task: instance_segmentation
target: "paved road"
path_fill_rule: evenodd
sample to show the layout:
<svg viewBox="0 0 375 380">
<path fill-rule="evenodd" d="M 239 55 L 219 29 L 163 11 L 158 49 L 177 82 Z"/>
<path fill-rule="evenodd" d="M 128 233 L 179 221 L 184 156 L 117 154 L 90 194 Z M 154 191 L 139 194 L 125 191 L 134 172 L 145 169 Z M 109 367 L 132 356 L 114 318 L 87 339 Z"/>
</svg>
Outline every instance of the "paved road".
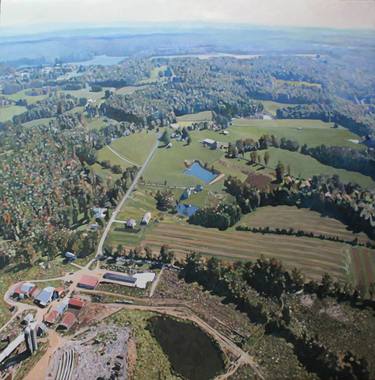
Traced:
<svg viewBox="0 0 375 380">
<path fill-rule="evenodd" d="M 146 168 L 152 159 L 158 147 L 159 142 L 158 138 L 155 144 L 144 163 L 138 172 L 136 176 L 128 190 L 112 214 L 110 219 L 107 224 L 101 238 L 97 248 L 96 257 L 102 255 L 103 247 L 108 234 L 113 223 L 116 219 L 119 213 L 127 200 L 135 188 L 139 180 L 143 174 Z M 87 269 L 92 264 L 91 260 L 86 266 Z"/>
</svg>

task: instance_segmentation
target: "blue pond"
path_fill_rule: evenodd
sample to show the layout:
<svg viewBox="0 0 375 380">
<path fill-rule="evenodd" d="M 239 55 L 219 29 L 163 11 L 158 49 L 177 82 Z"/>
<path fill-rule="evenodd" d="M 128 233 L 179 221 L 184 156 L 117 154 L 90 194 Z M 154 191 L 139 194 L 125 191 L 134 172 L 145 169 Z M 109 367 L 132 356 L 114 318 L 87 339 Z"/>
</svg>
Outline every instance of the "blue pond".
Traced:
<svg viewBox="0 0 375 380">
<path fill-rule="evenodd" d="M 215 179 L 217 175 L 206 169 L 201 166 L 198 162 L 194 162 L 189 168 L 183 172 L 187 175 L 194 176 L 202 180 L 206 183 L 208 183 Z"/>
<path fill-rule="evenodd" d="M 198 210 L 199 208 L 195 206 L 191 205 L 181 204 L 181 203 L 176 206 L 176 210 L 178 214 L 184 216 L 189 217 L 195 214 Z"/>
</svg>

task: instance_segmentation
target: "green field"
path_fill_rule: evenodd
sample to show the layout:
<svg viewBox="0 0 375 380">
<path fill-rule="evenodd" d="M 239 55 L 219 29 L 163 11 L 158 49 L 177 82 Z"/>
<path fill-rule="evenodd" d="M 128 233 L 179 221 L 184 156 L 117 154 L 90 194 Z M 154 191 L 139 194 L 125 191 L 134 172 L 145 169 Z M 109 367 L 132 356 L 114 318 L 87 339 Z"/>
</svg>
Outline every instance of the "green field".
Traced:
<svg viewBox="0 0 375 380">
<path fill-rule="evenodd" d="M 105 147 L 98 151 L 97 157 L 97 161 L 109 161 L 112 166 L 115 165 L 120 165 L 124 171 L 127 167 L 131 166 L 132 165 L 119 157 L 108 148 L 108 146 L 105 146 Z"/>
<path fill-rule="evenodd" d="M 321 88 L 321 84 L 317 83 L 302 81 L 294 81 L 278 79 L 276 79 L 273 81 L 277 84 L 281 85 L 286 84 L 291 86 L 310 87 L 314 87 Z"/>
<path fill-rule="evenodd" d="M 28 110 L 25 108 L 27 107 L 11 105 L 13 106 L 0 107 L 0 122 L 4 122 L 10 120 L 12 120 L 13 116 L 21 114 L 26 111 Z"/>
<path fill-rule="evenodd" d="M 258 139 L 265 134 L 275 134 L 279 139 L 283 137 L 297 141 L 300 145 L 305 144 L 309 146 L 318 146 L 324 144 L 334 146 L 345 146 L 357 149 L 364 148 L 360 145 L 354 143 L 348 140 L 357 140 L 360 138 L 346 129 L 341 127 L 337 128 L 332 128 L 335 123 L 327 123 L 317 120 L 305 120 L 289 119 L 277 120 L 237 119 L 233 121 L 233 126 L 229 129 L 230 133 L 227 137 L 232 141 L 241 138 L 250 137 L 254 139 Z"/>
<path fill-rule="evenodd" d="M 38 95 L 34 96 L 26 95 L 26 92 L 30 90 L 23 90 L 11 95 L 2 95 L 5 97 L 11 100 L 17 101 L 23 99 L 25 99 L 29 105 L 34 104 L 38 102 L 39 101 L 46 99 L 49 95 Z"/>
<path fill-rule="evenodd" d="M 285 150 L 274 148 L 268 149 L 270 156 L 269 168 L 275 168 L 279 160 L 287 167 L 289 164 L 292 175 L 304 178 L 309 178 L 314 175 L 318 175 L 322 174 L 331 175 L 337 174 L 343 182 L 355 182 L 366 188 L 375 188 L 375 182 L 369 177 L 357 172 L 334 168 L 330 166 L 322 164 L 318 161 L 310 156 L 306 156 L 297 152 L 292 152 Z M 264 155 L 263 151 L 260 155 Z"/>
<path fill-rule="evenodd" d="M 263 101 L 259 101 L 263 104 L 265 111 L 269 112 L 271 115 L 276 116 L 276 114 L 277 110 L 283 108 L 288 107 L 292 107 L 296 105 L 297 104 L 282 103 L 271 101 L 267 101 L 261 100 Z M 260 102 L 257 100 L 252 100 L 255 102 Z"/>
<path fill-rule="evenodd" d="M 116 94 L 121 95 L 128 95 L 133 93 L 136 91 L 141 90 L 147 87 L 146 85 L 144 86 L 127 86 L 120 88 L 115 91 Z"/>
<path fill-rule="evenodd" d="M 189 114 L 177 117 L 177 121 L 180 123 L 181 122 L 190 122 L 188 123 L 196 122 L 211 121 L 212 119 L 212 112 L 210 111 L 204 111 L 202 112 L 201 112 L 193 114 Z"/>
<path fill-rule="evenodd" d="M 155 143 L 157 138 L 154 132 L 141 131 L 143 132 L 138 132 L 131 135 L 114 140 L 110 146 L 119 154 L 124 157 L 134 162 L 141 166 L 146 159 Z"/>
</svg>

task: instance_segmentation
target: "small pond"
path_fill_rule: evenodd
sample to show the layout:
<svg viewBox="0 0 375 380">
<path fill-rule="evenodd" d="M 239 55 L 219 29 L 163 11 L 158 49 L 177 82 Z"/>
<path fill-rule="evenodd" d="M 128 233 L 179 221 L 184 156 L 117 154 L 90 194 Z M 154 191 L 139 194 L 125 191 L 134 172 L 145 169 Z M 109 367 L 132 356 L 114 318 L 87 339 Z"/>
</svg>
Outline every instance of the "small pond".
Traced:
<svg viewBox="0 0 375 380">
<path fill-rule="evenodd" d="M 189 380 L 205 380 L 212 379 L 219 374 L 223 372 L 225 367 L 222 355 L 219 347 L 202 330 L 191 323 L 182 322 L 168 317 L 155 317 L 150 319 L 148 328 L 156 339 L 167 356 L 174 371 L 183 378 Z"/>
<path fill-rule="evenodd" d="M 194 176 L 200 179 L 206 183 L 209 183 L 217 177 L 217 175 L 206 169 L 201 166 L 198 162 L 195 162 L 183 172 L 187 175 Z"/>
<path fill-rule="evenodd" d="M 189 217 L 193 215 L 197 212 L 199 208 L 193 205 L 187 204 L 183 204 L 179 203 L 176 207 L 176 210 L 179 215 Z"/>
</svg>

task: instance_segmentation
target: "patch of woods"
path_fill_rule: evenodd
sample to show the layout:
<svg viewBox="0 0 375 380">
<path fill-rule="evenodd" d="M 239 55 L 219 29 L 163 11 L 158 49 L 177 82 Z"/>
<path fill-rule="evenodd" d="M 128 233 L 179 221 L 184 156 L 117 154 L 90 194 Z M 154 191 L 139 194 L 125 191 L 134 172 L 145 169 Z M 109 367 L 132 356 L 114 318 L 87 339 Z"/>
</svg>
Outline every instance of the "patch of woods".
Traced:
<svg viewBox="0 0 375 380">
<path fill-rule="evenodd" d="M 313 372 L 323 379 L 371 379 L 367 360 L 356 356 L 352 351 L 337 352 L 320 342 L 318 336 L 311 336 L 307 328 L 300 324 L 289 308 L 287 300 L 288 294 L 303 293 L 314 294 L 319 298 L 333 297 L 339 302 L 345 302 L 354 307 L 370 307 L 375 310 L 375 301 L 367 300 L 361 300 L 358 291 L 351 288 L 349 284 L 343 285 L 337 282 L 333 282 L 329 275 L 324 275 L 319 283 L 314 281 L 306 283 L 303 276 L 299 270 L 295 269 L 290 272 L 286 270 L 278 260 L 261 258 L 254 262 L 238 262 L 231 264 L 226 264 L 216 258 L 204 260 L 201 255 L 195 253 L 188 256 L 181 274 L 187 282 L 196 282 L 212 292 L 235 304 L 241 311 L 246 313 L 252 322 L 263 326 L 266 334 L 283 338 L 289 343 L 293 345 L 294 351 L 300 362 L 309 372 Z M 372 284 L 371 297 L 375 296 L 375 284 Z"/>
<path fill-rule="evenodd" d="M 268 190 L 259 190 L 246 183 L 242 183 L 239 179 L 232 177 L 228 177 L 225 182 L 226 191 L 234 197 L 242 212 L 244 214 L 254 211 L 259 207 L 285 205 L 306 208 L 319 212 L 324 215 L 330 215 L 340 220 L 351 228 L 354 232 L 365 232 L 371 239 L 375 238 L 375 197 L 373 193 L 363 189 L 358 185 L 342 183 L 337 176 L 315 176 L 310 180 L 303 180 L 288 176 L 283 176 L 281 172 L 280 178 L 281 182 L 276 186 Z"/>
<path fill-rule="evenodd" d="M 354 104 L 350 102 L 339 101 L 332 104 L 315 103 L 311 104 L 303 104 L 293 107 L 288 107 L 277 110 L 277 118 L 282 119 L 312 119 L 321 120 L 325 122 L 333 122 L 343 126 L 355 133 L 361 135 L 365 135 L 373 133 L 374 131 L 373 125 L 374 121 L 370 113 L 363 106 Z"/>
</svg>

